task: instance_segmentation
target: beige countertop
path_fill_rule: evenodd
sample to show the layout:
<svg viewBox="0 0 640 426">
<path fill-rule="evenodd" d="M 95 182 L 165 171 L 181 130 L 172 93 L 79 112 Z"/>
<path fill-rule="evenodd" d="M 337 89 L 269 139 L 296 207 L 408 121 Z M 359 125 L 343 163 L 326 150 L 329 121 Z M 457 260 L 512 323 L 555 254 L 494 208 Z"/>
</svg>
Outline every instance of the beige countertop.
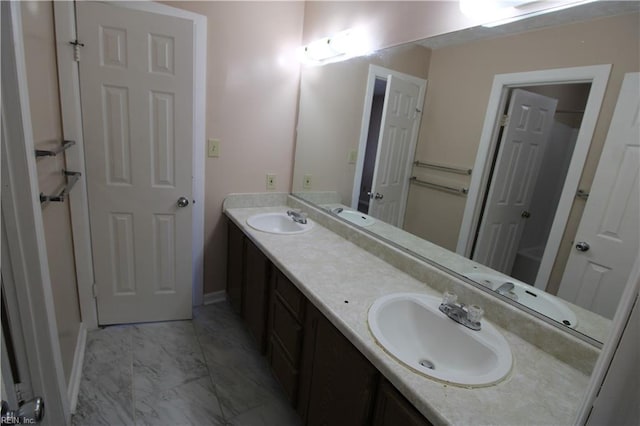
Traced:
<svg viewBox="0 0 640 426">
<path fill-rule="evenodd" d="M 397 227 L 388 224 L 377 219 L 373 224 L 364 228 L 386 239 L 400 245 L 421 256 L 428 258 L 445 267 L 462 275 L 466 275 L 470 272 L 481 272 L 493 275 L 504 275 L 505 279 L 514 279 L 501 273 L 451 251 L 416 236 Z M 577 321 L 575 330 L 600 342 L 604 342 L 611 327 L 611 320 L 610 320 L 564 300 L 561 301 L 576 315 Z M 348 210 L 352 208 L 339 203 L 329 203 L 319 206 L 328 210 L 338 207 Z"/>
<path fill-rule="evenodd" d="M 256 213 L 287 211 L 287 206 L 276 207 L 228 208 L 225 212 L 271 260 L 305 295 L 370 361 L 391 382 L 434 424 L 485 425 L 524 425 L 537 424 L 568 425 L 573 423 L 589 377 L 571 366 L 562 362 L 511 332 L 498 327 L 510 345 L 514 360 L 512 371 L 505 380 L 493 386 L 471 389 L 444 384 L 415 373 L 395 360 L 377 345 L 368 328 L 367 319 L 368 310 L 376 299 L 387 294 L 399 292 L 414 292 L 438 295 L 427 283 L 421 282 L 318 224 L 309 232 L 293 235 L 276 235 L 255 230 L 246 224 L 246 219 Z"/>
</svg>

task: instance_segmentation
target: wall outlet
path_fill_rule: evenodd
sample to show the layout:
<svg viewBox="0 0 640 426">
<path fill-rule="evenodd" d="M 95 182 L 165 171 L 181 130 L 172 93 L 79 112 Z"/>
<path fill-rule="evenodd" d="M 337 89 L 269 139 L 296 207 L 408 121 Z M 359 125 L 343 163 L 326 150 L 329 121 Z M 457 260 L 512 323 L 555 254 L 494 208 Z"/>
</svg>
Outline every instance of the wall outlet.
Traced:
<svg viewBox="0 0 640 426">
<path fill-rule="evenodd" d="M 303 180 L 303 189 L 307 190 L 311 190 L 312 188 L 312 175 L 304 175 Z"/>
<path fill-rule="evenodd" d="M 357 150 L 350 150 L 348 156 L 348 164 L 355 164 L 357 160 Z"/>
<path fill-rule="evenodd" d="M 220 140 L 218 139 L 208 139 L 208 157 L 216 158 L 219 157 L 220 153 Z"/>
<path fill-rule="evenodd" d="M 269 174 L 269 172 L 266 176 L 266 189 L 269 190 L 276 190 L 276 175 L 274 174 Z"/>
</svg>

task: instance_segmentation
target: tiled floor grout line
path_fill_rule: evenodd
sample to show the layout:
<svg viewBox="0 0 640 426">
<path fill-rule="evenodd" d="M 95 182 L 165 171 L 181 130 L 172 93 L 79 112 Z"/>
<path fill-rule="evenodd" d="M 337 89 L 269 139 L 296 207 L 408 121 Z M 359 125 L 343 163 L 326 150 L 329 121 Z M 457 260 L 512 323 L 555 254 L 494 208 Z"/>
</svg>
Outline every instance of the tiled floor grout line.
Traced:
<svg viewBox="0 0 640 426">
<path fill-rule="evenodd" d="M 207 358 L 204 351 L 200 338 L 200 335 L 194 321 L 196 318 L 192 318 L 191 322 L 198 345 L 204 361 L 207 372 L 208 377 L 210 382 L 212 386 L 213 392 L 216 398 L 225 425 L 229 423 L 223 407 L 220 401 L 220 398 L 218 394 L 218 389 L 216 384 L 214 383 Z"/>
</svg>

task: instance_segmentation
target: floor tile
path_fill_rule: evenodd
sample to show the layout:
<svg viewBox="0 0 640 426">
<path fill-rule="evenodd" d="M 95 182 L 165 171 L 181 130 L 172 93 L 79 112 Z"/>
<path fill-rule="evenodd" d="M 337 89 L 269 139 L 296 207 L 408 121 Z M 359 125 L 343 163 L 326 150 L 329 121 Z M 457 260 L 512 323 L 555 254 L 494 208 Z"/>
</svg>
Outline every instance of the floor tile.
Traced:
<svg viewBox="0 0 640 426">
<path fill-rule="evenodd" d="M 132 330 L 133 352 L 133 390 L 136 398 L 141 398 L 147 395 L 168 390 L 185 383 L 208 376 L 208 371 L 202 351 L 190 321 L 135 325 Z"/>
<path fill-rule="evenodd" d="M 195 308 L 193 320 L 106 327 L 88 334 L 83 373 L 76 412 L 72 418 L 73 426 L 164 425 L 246 425 L 293 426 L 301 423 L 272 374 L 265 358 L 259 353 L 240 316 L 234 312 L 226 301 L 216 304 Z"/>
<path fill-rule="evenodd" d="M 77 408 L 72 420 L 73 426 L 132 425 L 134 421 L 132 387 L 132 369 L 131 334 L 129 329 L 121 328 L 108 328 L 93 331 L 88 333 L 82 377 L 79 390 Z"/>
<path fill-rule="evenodd" d="M 302 422 L 295 411 L 286 400 L 273 398 L 264 404 L 243 413 L 229 420 L 229 425 L 240 426 L 301 426 Z"/>
<path fill-rule="evenodd" d="M 188 382 L 157 394 L 152 394 L 136 401 L 136 425 L 163 426 L 192 425 L 196 426 L 215 425 L 224 425 L 225 422 L 212 385 L 209 376 L 200 379 Z"/>
</svg>

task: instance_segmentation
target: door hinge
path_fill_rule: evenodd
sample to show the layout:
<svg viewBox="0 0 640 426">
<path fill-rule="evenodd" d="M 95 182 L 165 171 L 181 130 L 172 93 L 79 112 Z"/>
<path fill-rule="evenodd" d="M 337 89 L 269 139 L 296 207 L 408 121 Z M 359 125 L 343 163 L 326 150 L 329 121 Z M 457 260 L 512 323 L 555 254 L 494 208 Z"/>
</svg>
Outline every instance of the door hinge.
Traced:
<svg viewBox="0 0 640 426">
<path fill-rule="evenodd" d="M 79 62 L 80 62 L 80 47 L 84 47 L 85 45 L 77 40 L 71 41 L 68 43 L 73 46 L 74 52 L 74 61 Z"/>
<path fill-rule="evenodd" d="M 503 127 L 507 125 L 509 121 L 509 117 L 510 118 L 508 114 L 504 114 L 500 119 L 500 126 Z"/>
<path fill-rule="evenodd" d="M 92 289 L 93 298 L 97 298 L 97 292 L 98 292 L 97 288 L 97 284 L 93 282 Z"/>
</svg>

